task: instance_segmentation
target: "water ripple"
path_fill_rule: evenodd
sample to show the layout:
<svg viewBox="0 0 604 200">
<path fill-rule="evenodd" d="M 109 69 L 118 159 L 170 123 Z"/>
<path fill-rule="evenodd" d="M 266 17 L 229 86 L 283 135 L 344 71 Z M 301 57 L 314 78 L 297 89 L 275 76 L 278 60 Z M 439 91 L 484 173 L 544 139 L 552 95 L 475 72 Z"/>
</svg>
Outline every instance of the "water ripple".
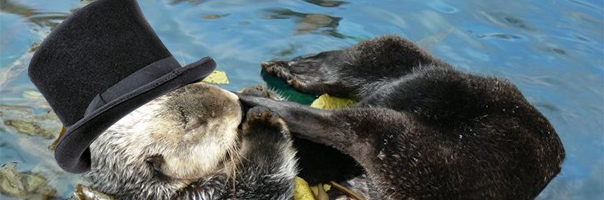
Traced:
<svg viewBox="0 0 604 200">
<path fill-rule="evenodd" d="M 568 158 L 564 164 L 562 174 L 547 187 L 538 199 L 602 199 L 602 175 L 604 148 L 603 138 L 604 106 L 604 55 L 604 6 L 601 1 L 579 0 L 547 1 L 518 1 L 472 0 L 461 2 L 437 0 L 431 1 L 361 0 L 355 1 L 331 0 L 139 0 L 142 9 L 151 25 L 167 47 L 180 62 L 189 63 L 209 55 L 217 61 L 219 70 L 225 70 L 233 83 L 224 87 L 233 91 L 245 86 L 263 84 L 259 63 L 266 60 L 292 57 L 321 51 L 345 48 L 365 39 L 386 34 L 397 34 L 415 41 L 422 47 L 465 71 L 508 79 L 517 85 L 523 93 L 552 123 L 560 135 L 567 150 Z M 42 1 L 38 0 L 0 0 L 0 64 L 0 104 L 6 105 L 48 108 L 40 99 L 25 99 L 25 92 L 36 91 L 26 72 L 28 62 L 35 47 L 51 30 L 80 7 L 95 0 Z M 25 136 L 0 123 L 0 164 L 17 161 L 20 171 L 45 171 L 63 196 L 68 195 L 75 178 L 67 176 L 57 167 L 50 152 L 42 152 L 47 142 L 44 138 Z"/>
</svg>

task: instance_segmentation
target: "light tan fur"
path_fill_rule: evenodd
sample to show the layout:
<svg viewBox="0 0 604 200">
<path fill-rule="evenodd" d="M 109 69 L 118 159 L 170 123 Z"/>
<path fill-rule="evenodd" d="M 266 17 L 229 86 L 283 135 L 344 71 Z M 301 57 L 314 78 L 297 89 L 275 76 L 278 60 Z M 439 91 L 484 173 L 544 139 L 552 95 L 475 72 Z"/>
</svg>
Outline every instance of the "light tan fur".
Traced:
<svg viewBox="0 0 604 200">
<path fill-rule="evenodd" d="M 126 188 L 137 190 L 144 196 L 167 197 L 202 177 L 218 172 L 231 176 L 236 172 L 239 141 L 238 127 L 242 119 L 242 111 L 237 96 L 230 92 L 215 86 L 203 83 L 195 83 L 173 91 L 142 106 L 120 120 L 112 126 L 91 145 L 92 159 L 92 170 L 88 174 L 96 182 L 92 185 L 101 191 L 119 196 L 128 194 L 118 194 Z M 154 168 L 146 159 L 159 155 L 163 160 L 158 168 Z M 159 173 L 170 180 L 156 180 Z"/>
</svg>

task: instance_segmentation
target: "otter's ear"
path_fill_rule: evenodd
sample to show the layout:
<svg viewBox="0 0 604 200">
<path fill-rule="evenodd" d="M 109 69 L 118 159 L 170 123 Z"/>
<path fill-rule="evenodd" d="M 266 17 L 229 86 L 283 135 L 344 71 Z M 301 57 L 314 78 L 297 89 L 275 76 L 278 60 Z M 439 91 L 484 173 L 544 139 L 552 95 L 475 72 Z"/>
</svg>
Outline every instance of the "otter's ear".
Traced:
<svg viewBox="0 0 604 200">
<path fill-rule="evenodd" d="M 163 164 L 165 163 L 164 159 L 162 155 L 154 155 L 146 158 L 145 161 L 146 162 L 153 168 L 155 172 L 157 172 L 161 173 L 161 169 Z"/>
</svg>

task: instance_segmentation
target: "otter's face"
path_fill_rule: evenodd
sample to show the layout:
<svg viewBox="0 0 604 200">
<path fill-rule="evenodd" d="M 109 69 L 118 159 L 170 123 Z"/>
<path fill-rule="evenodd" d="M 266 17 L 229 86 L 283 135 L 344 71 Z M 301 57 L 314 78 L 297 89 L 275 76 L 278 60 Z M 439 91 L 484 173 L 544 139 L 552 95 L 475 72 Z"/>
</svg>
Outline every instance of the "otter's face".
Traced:
<svg viewBox="0 0 604 200">
<path fill-rule="evenodd" d="M 170 177 L 178 179 L 197 179 L 217 170 L 218 164 L 222 162 L 229 151 L 236 147 L 237 130 L 242 118 L 242 110 L 236 95 L 217 87 L 201 83 L 184 87 L 173 92 L 160 110 L 157 118 L 150 125 L 151 139 L 154 143 L 148 146 L 148 151 L 154 155 L 148 154 L 147 162 L 154 165 L 155 169 Z M 163 157 L 163 162 L 154 162 L 153 158 Z"/>
<path fill-rule="evenodd" d="M 232 156 L 236 155 L 238 144 L 238 127 L 242 119 L 242 110 L 236 95 L 218 87 L 202 83 L 194 83 L 173 91 L 142 106 L 123 118 L 111 127 L 91 145 L 92 161 L 92 169 L 88 174 L 91 178 L 96 189 L 119 196 L 137 195 L 132 198 L 155 197 L 168 197 L 191 182 L 200 178 L 220 171 L 232 164 Z"/>
</svg>

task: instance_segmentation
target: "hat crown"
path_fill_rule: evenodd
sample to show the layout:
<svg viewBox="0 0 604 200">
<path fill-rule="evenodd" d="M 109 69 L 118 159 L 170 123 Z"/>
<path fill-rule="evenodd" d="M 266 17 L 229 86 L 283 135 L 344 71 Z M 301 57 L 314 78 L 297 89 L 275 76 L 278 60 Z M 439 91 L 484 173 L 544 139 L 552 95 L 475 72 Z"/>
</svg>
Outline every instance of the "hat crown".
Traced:
<svg viewBox="0 0 604 200">
<path fill-rule="evenodd" d="M 99 0 L 78 11 L 55 28 L 45 41 L 41 44 L 30 62 L 29 73 L 30 78 L 46 99 L 65 126 L 70 126 L 82 118 L 89 104 L 96 96 L 126 77 L 144 67 L 159 60 L 172 56 L 150 26 L 141 11 L 136 0 Z"/>
<path fill-rule="evenodd" d="M 67 130 L 56 145 L 55 157 L 60 167 L 69 172 L 80 173 L 90 169 L 91 161 L 89 145 L 101 134 L 117 121 L 142 105 L 175 89 L 194 82 L 200 81 L 212 72 L 216 64 L 209 56 L 183 67 L 178 62 L 170 53 L 147 22 L 136 0 L 97 0 L 76 12 L 57 27 L 53 31 L 40 46 L 30 62 L 29 75 L 31 80 L 44 96 Z"/>
</svg>

